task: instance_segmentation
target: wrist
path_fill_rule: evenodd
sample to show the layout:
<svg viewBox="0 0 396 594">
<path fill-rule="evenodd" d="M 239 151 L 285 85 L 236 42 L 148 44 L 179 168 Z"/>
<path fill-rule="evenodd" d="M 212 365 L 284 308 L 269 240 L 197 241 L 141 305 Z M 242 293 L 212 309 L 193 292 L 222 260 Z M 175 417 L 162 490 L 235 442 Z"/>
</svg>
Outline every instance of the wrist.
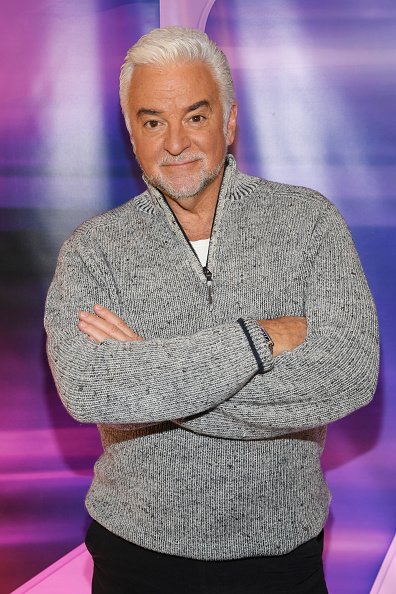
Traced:
<svg viewBox="0 0 396 594">
<path fill-rule="evenodd" d="M 257 320 L 248 317 L 246 318 L 241 318 L 237 320 L 243 331 L 248 341 L 257 363 L 258 367 L 258 373 L 265 373 L 269 371 L 273 368 L 273 356 L 267 339 L 265 338 L 260 325 Z"/>
</svg>

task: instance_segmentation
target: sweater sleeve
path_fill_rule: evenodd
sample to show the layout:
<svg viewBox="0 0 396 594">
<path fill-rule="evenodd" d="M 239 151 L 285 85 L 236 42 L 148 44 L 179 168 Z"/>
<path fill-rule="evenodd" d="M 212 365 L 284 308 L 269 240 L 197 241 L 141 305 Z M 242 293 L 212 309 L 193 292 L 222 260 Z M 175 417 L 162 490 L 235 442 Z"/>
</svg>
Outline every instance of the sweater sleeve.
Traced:
<svg viewBox="0 0 396 594">
<path fill-rule="evenodd" d="M 328 424 L 367 404 L 371 399 L 376 387 L 379 359 L 379 344 L 376 311 L 357 253 L 348 229 L 334 205 L 329 205 L 328 212 L 316 229 L 312 271 L 309 277 L 305 303 L 305 314 L 308 325 L 306 341 L 298 347 L 275 358 L 273 369 L 263 374 L 257 374 L 231 398 L 205 414 L 179 421 L 180 425 L 202 434 L 233 439 L 249 439 L 268 438 Z"/>
<path fill-rule="evenodd" d="M 197 414 L 214 407 L 240 390 L 259 370 L 263 372 L 273 367 L 273 359 L 269 348 L 263 344 L 255 323 L 246 323 L 251 332 L 250 344 L 240 323 L 235 322 L 200 331 L 192 335 L 171 338 L 124 342 L 105 340 L 101 345 L 89 340 L 77 327 L 79 310 L 91 310 L 94 303 L 100 303 L 121 316 L 121 309 L 117 299 L 117 287 L 103 259 L 97 257 L 92 242 L 83 242 L 77 233 L 62 246 L 54 278 L 49 290 L 46 303 L 45 326 L 47 333 L 47 354 L 58 391 L 64 405 L 71 415 L 81 422 L 120 424 L 157 423 Z"/>
</svg>

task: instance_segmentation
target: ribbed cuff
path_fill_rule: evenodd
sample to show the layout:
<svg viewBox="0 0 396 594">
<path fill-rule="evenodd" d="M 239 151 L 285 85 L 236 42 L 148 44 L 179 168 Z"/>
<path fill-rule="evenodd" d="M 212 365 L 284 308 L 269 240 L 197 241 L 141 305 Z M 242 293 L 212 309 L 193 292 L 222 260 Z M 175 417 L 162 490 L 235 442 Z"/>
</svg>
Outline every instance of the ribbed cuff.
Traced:
<svg viewBox="0 0 396 594">
<path fill-rule="evenodd" d="M 272 353 L 263 333 L 260 326 L 257 321 L 251 318 L 239 318 L 238 321 L 248 341 L 253 354 L 256 360 L 258 368 L 258 373 L 265 373 L 271 370 L 273 367 L 274 362 Z"/>
</svg>

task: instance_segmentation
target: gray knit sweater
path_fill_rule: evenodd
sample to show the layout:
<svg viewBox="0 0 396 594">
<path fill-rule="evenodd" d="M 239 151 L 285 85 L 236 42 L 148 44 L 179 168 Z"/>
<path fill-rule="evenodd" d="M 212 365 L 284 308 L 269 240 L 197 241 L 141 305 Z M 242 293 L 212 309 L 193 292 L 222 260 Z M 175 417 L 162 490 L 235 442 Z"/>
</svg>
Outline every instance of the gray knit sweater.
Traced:
<svg viewBox="0 0 396 594">
<path fill-rule="evenodd" d="M 211 239 L 207 265 L 213 276 L 213 303 L 209 304 L 207 279 L 198 260 L 160 193 L 152 187 L 131 201 L 83 224 L 63 246 L 45 307 L 49 362 L 62 400 L 70 414 L 79 421 L 98 424 L 104 451 L 95 466 L 95 475 L 85 502 L 91 516 L 116 534 L 139 545 L 159 552 L 199 559 L 227 559 L 285 553 L 319 533 L 327 518 L 329 495 L 319 463 L 327 424 L 370 402 L 375 387 L 378 364 L 378 342 L 375 309 L 350 234 L 335 207 L 313 190 L 266 181 L 239 173 L 232 157 L 228 157 Z M 91 310 L 96 302 L 119 314 L 144 341 L 94 343 L 76 329 L 79 309 Z M 256 320 L 284 316 L 305 316 L 308 321 L 307 339 L 296 349 L 273 358 Z"/>
</svg>

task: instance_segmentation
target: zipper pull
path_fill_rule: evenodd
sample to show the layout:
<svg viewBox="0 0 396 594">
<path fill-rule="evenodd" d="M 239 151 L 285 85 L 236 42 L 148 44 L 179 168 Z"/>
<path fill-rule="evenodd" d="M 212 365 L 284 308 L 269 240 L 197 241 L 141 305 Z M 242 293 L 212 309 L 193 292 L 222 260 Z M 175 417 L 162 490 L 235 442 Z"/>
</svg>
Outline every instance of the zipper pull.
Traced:
<svg viewBox="0 0 396 594">
<path fill-rule="evenodd" d="M 203 266 L 203 271 L 206 277 L 207 284 L 208 298 L 208 302 L 211 307 L 213 303 L 213 291 L 212 274 L 210 270 L 205 266 L 204 268 Z"/>
</svg>

